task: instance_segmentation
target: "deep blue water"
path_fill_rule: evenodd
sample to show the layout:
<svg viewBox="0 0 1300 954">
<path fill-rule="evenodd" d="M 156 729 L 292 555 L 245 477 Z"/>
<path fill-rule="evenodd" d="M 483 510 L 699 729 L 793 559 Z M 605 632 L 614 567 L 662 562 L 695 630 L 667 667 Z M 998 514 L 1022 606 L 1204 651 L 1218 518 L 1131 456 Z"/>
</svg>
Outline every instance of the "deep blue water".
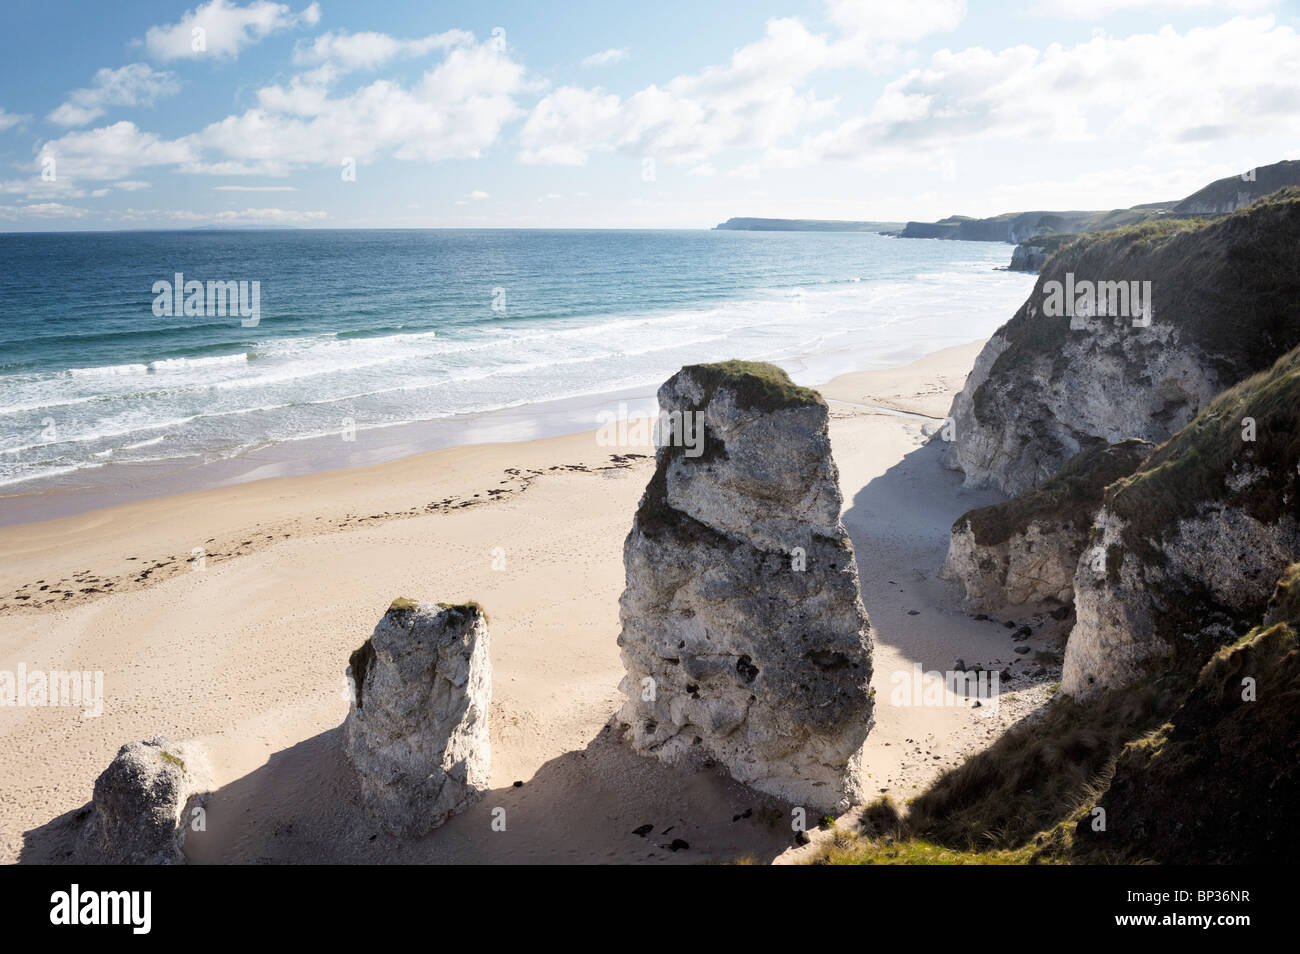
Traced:
<svg viewBox="0 0 1300 954">
<path fill-rule="evenodd" d="M 808 384 L 854 367 L 884 366 L 991 333 L 1029 291 L 1030 277 L 994 269 L 1010 260 L 1008 245 L 891 239 L 868 233 L 766 233 L 691 231 L 336 231 L 276 231 L 0 234 L 0 484 L 11 484 L 121 461 L 225 457 L 262 444 L 326 435 L 348 425 L 363 429 L 655 384 L 686 363 L 736 357 L 774 359 Z M 260 319 L 250 328 L 236 315 L 154 315 L 154 285 L 179 273 L 187 280 L 260 283 Z"/>
</svg>

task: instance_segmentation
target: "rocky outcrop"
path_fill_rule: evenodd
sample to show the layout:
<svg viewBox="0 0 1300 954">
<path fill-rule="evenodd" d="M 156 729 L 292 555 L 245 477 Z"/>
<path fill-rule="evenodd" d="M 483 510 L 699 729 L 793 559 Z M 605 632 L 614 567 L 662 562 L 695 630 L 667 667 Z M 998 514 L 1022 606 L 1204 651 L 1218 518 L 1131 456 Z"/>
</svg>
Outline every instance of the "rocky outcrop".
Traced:
<svg viewBox="0 0 1300 954">
<path fill-rule="evenodd" d="M 1088 542 L 1093 516 L 1102 503 L 1104 489 L 1110 483 L 1133 472 L 1155 447 L 1137 438 L 1079 453 L 1064 465 L 1060 471 L 1041 486 L 1008 501 L 970 511 L 954 522 L 943 577 L 962 584 L 968 608 L 998 613 L 1011 608 L 1060 606 L 1073 602 L 1075 571 Z"/>
<path fill-rule="evenodd" d="M 353 700 L 344 726 L 346 751 L 358 774 L 367 809 L 386 830 L 401 835 L 423 835 L 463 809 L 488 787 L 490 766 L 489 715 L 491 680 L 487 618 L 478 605 L 425 604 L 399 599 L 394 602 L 367 641 L 351 656 L 347 674 L 353 688 Z"/>
<path fill-rule="evenodd" d="M 1273 585 L 1286 567 L 1300 557 L 1300 352 L 1299 348 L 1283 357 L 1268 373 L 1252 377 L 1221 395 L 1190 425 L 1156 451 L 1132 475 L 1109 486 L 1075 577 L 1077 621 L 1067 644 L 1061 688 L 1067 694 L 1085 698 L 1103 689 L 1123 687 L 1155 675 L 1196 671 L 1217 647 L 1239 637 L 1261 616 Z"/>
<path fill-rule="evenodd" d="M 770 365 L 729 362 L 685 367 L 659 389 L 661 414 L 700 429 L 697 448 L 670 440 L 658 449 L 656 471 L 643 497 L 624 548 L 626 587 L 621 600 L 621 653 L 627 672 L 620 686 L 627 699 L 618 717 L 635 749 L 670 763 L 721 764 L 739 781 L 812 810 L 831 811 L 861 800 L 860 749 L 872 723 L 870 626 L 861 601 L 853 549 L 840 519 L 841 499 L 827 432 L 828 408 L 816 392 L 793 386 L 784 372 Z"/>
<path fill-rule="evenodd" d="M 161 735 L 145 740 L 123 745 L 112 762 L 95 782 L 91 809 L 83 831 L 82 861 L 93 864 L 168 865 L 184 863 L 183 845 L 195 809 L 211 787 L 211 775 L 204 754 L 191 743 L 173 743 Z"/>
<path fill-rule="evenodd" d="M 1289 863 L 1300 849 L 1300 829 L 1294 823 L 1295 806 L 1300 803 L 1300 638 L 1300 565 L 1292 565 L 1282 579 L 1263 623 L 1235 645 L 1221 649 L 1201 671 L 1194 686 L 1169 722 L 1148 738 L 1129 744 L 1119 757 L 1111 784 L 1099 804 L 1105 815 L 1088 812 L 1075 829 L 1075 844 L 1084 860 L 1148 860 L 1177 864 Z M 1104 828 L 1094 822 L 1104 817 Z"/>
<path fill-rule="evenodd" d="M 1028 301 L 988 342 L 950 413 L 952 439 L 946 447 L 946 465 L 964 472 L 967 486 L 992 486 L 1016 495 L 1044 481 L 1079 451 L 1133 437 L 1162 443 L 1187 424 L 1222 390 L 1260 370 L 1300 342 L 1300 258 L 1293 253 L 1300 240 L 1300 190 L 1291 189 L 1225 218 L 1209 221 L 1159 221 L 1117 231 L 1079 237 L 1048 260 Z"/>
<path fill-rule="evenodd" d="M 1009 269 L 1013 271 L 1037 272 L 1044 266 L 1049 256 L 1045 247 L 1023 243 L 1016 246 L 1013 251 Z"/>
</svg>

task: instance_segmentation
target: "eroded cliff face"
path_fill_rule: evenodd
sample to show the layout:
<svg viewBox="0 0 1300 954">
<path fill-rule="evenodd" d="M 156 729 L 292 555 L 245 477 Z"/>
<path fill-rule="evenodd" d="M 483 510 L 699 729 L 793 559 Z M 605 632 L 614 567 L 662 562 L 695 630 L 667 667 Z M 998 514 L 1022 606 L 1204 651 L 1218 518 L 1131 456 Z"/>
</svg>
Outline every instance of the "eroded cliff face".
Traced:
<svg viewBox="0 0 1300 954">
<path fill-rule="evenodd" d="M 1110 486 L 1075 574 L 1077 620 L 1066 647 L 1061 691 L 1081 698 L 1169 673 L 1195 671 L 1218 646 L 1241 636 L 1259 617 L 1281 572 L 1300 556 L 1300 349 L 1285 356 L 1267 373 L 1253 377 L 1224 393 L 1194 422 L 1150 456 L 1136 472 Z"/>
<path fill-rule="evenodd" d="M 719 764 L 741 782 L 815 811 L 833 811 L 862 800 L 859 752 L 872 723 L 870 629 L 861 600 L 853 548 L 840 520 L 841 498 L 827 434 L 828 407 L 815 392 L 793 386 L 783 372 L 770 365 L 732 362 L 686 367 L 659 389 L 661 413 L 687 415 L 702 428 L 699 452 L 669 443 L 658 449 L 656 471 L 641 502 L 624 549 L 627 585 L 621 600 L 621 652 L 627 673 L 620 686 L 627 699 L 618 717 L 635 749 L 670 763 Z"/>
<path fill-rule="evenodd" d="M 1075 573 L 1106 485 L 1131 473 L 1155 447 L 1136 438 L 1083 452 L 1068 461 L 1059 472 L 1042 485 L 1012 500 L 970 511 L 954 522 L 943 577 L 962 584 L 968 608 L 999 613 L 1013 608 L 1062 606 L 1073 602 Z"/>
<path fill-rule="evenodd" d="M 1162 443 L 1186 425 L 1225 388 L 1262 369 L 1300 342 L 1300 264 L 1293 250 L 1300 242 L 1300 190 L 1291 189 L 1213 223 L 1167 220 L 1079 238 L 1048 260 L 1028 301 L 988 342 L 950 412 L 952 423 L 945 464 L 964 472 L 967 485 L 1020 494 L 1044 481 L 1079 451 L 1133 437 Z"/>
</svg>

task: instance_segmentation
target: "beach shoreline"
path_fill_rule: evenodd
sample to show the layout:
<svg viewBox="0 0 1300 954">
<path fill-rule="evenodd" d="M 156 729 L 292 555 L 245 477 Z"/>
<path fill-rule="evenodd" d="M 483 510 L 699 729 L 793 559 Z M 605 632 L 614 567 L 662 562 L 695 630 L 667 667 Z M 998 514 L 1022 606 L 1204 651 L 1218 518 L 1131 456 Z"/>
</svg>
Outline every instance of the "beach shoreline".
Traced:
<svg viewBox="0 0 1300 954">
<path fill-rule="evenodd" d="M 492 444 L 514 444 L 576 434 L 595 429 L 598 423 L 611 418 L 649 416 L 656 412 L 655 385 L 605 391 L 425 420 L 406 421 L 380 427 L 341 429 L 336 433 L 275 442 L 216 459 L 175 457 L 149 462 L 123 462 L 107 458 L 104 463 L 53 477 L 37 478 L 0 487 L 0 527 L 52 520 L 145 500 L 284 477 L 298 477 L 383 464 L 444 449 Z M 826 376 L 848 364 L 860 364 L 861 356 L 818 354 L 784 362 L 798 383 L 813 387 L 831 386 L 831 382 L 854 377 L 858 370 Z M 946 409 L 931 406 L 926 415 L 942 417 Z M 884 374 L 893 368 L 884 358 L 884 366 L 871 371 Z"/>
<path fill-rule="evenodd" d="M 604 446 L 588 431 L 530 441 L 455 446 L 372 465 L 167 495 L 0 530 L 0 668 L 100 670 L 105 676 L 104 714 L 92 720 L 62 709 L 0 709 L 0 759 L 16 768 L 0 800 L 2 860 L 56 860 L 65 827 L 121 744 L 160 733 L 203 745 L 215 769 L 214 817 L 240 818 L 186 844 L 192 861 L 663 861 L 775 859 L 791 840 L 778 809 L 727 778 L 677 774 L 616 744 L 610 718 L 619 706 L 618 598 L 623 586 L 622 543 L 653 466 L 653 448 Z M 857 550 L 864 600 L 874 628 L 878 699 L 900 671 L 948 669 L 956 657 L 1019 670 L 996 712 L 977 713 L 960 704 L 931 708 L 880 706 L 865 758 L 869 789 L 902 801 L 1045 701 L 1052 674 L 1013 655 L 1008 628 L 961 613 L 950 587 L 936 576 L 955 516 L 996 496 L 962 489 L 960 477 L 941 468 L 929 434 L 943 417 L 982 343 L 945 349 L 904 367 L 841 375 L 820 388 L 830 403 L 832 448 L 840 471 L 845 523 Z M 494 672 L 492 792 L 479 805 L 411 846 L 373 841 L 337 747 L 337 729 L 347 711 L 343 667 L 395 596 L 481 602 L 491 612 Z M 694 846 L 691 853 L 666 852 L 625 832 L 661 818 Z M 483 838 L 491 806 L 508 802 L 527 820 L 510 839 Z M 325 812 L 312 796 L 320 785 L 337 796 Z M 1049 626 L 1030 645 L 1050 648 Z M 743 824 L 731 818 L 759 807 Z"/>
</svg>

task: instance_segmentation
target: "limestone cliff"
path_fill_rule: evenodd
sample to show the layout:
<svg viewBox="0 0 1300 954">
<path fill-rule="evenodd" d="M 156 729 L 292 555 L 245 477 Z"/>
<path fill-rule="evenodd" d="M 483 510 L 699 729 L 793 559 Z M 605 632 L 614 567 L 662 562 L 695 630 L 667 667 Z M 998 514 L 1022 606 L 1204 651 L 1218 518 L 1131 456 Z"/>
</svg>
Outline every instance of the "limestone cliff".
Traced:
<svg viewBox="0 0 1300 954">
<path fill-rule="evenodd" d="M 946 465 L 962 471 L 969 486 L 993 486 L 1015 495 L 1043 482 L 1079 451 L 1133 437 L 1161 443 L 1191 421 L 1221 390 L 1268 366 L 1300 341 L 1300 255 L 1300 189 L 1289 189 L 1232 215 L 1212 221 L 1160 221 L 1078 238 L 1048 260 L 1029 299 L 988 342 L 950 412 L 953 439 L 946 452 Z"/>
<path fill-rule="evenodd" d="M 840 519 L 841 498 L 827 433 L 828 408 L 816 392 L 793 386 L 783 372 L 771 365 L 731 362 L 685 367 L 659 389 L 660 412 L 701 428 L 702 443 L 694 449 L 671 441 L 658 449 L 656 470 L 640 504 L 624 549 L 626 588 L 621 600 L 621 652 L 627 673 L 620 687 L 627 699 L 618 717 L 635 749 L 670 763 L 721 764 L 735 779 L 809 809 L 831 811 L 861 800 L 860 749 L 872 723 L 870 626 L 860 598 L 854 552 Z"/>
<path fill-rule="evenodd" d="M 1270 371 L 1250 378 L 1221 395 L 1185 429 L 1153 453 L 1132 475 L 1109 486 L 1075 577 L 1077 621 L 1067 644 L 1061 690 L 1077 697 L 1128 685 L 1158 673 L 1197 669 L 1219 645 L 1237 638 L 1261 615 L 1273 585 L 1285 567 L 1300 557 L 1300 348 L 1282 357 Z"/>
</svg>

